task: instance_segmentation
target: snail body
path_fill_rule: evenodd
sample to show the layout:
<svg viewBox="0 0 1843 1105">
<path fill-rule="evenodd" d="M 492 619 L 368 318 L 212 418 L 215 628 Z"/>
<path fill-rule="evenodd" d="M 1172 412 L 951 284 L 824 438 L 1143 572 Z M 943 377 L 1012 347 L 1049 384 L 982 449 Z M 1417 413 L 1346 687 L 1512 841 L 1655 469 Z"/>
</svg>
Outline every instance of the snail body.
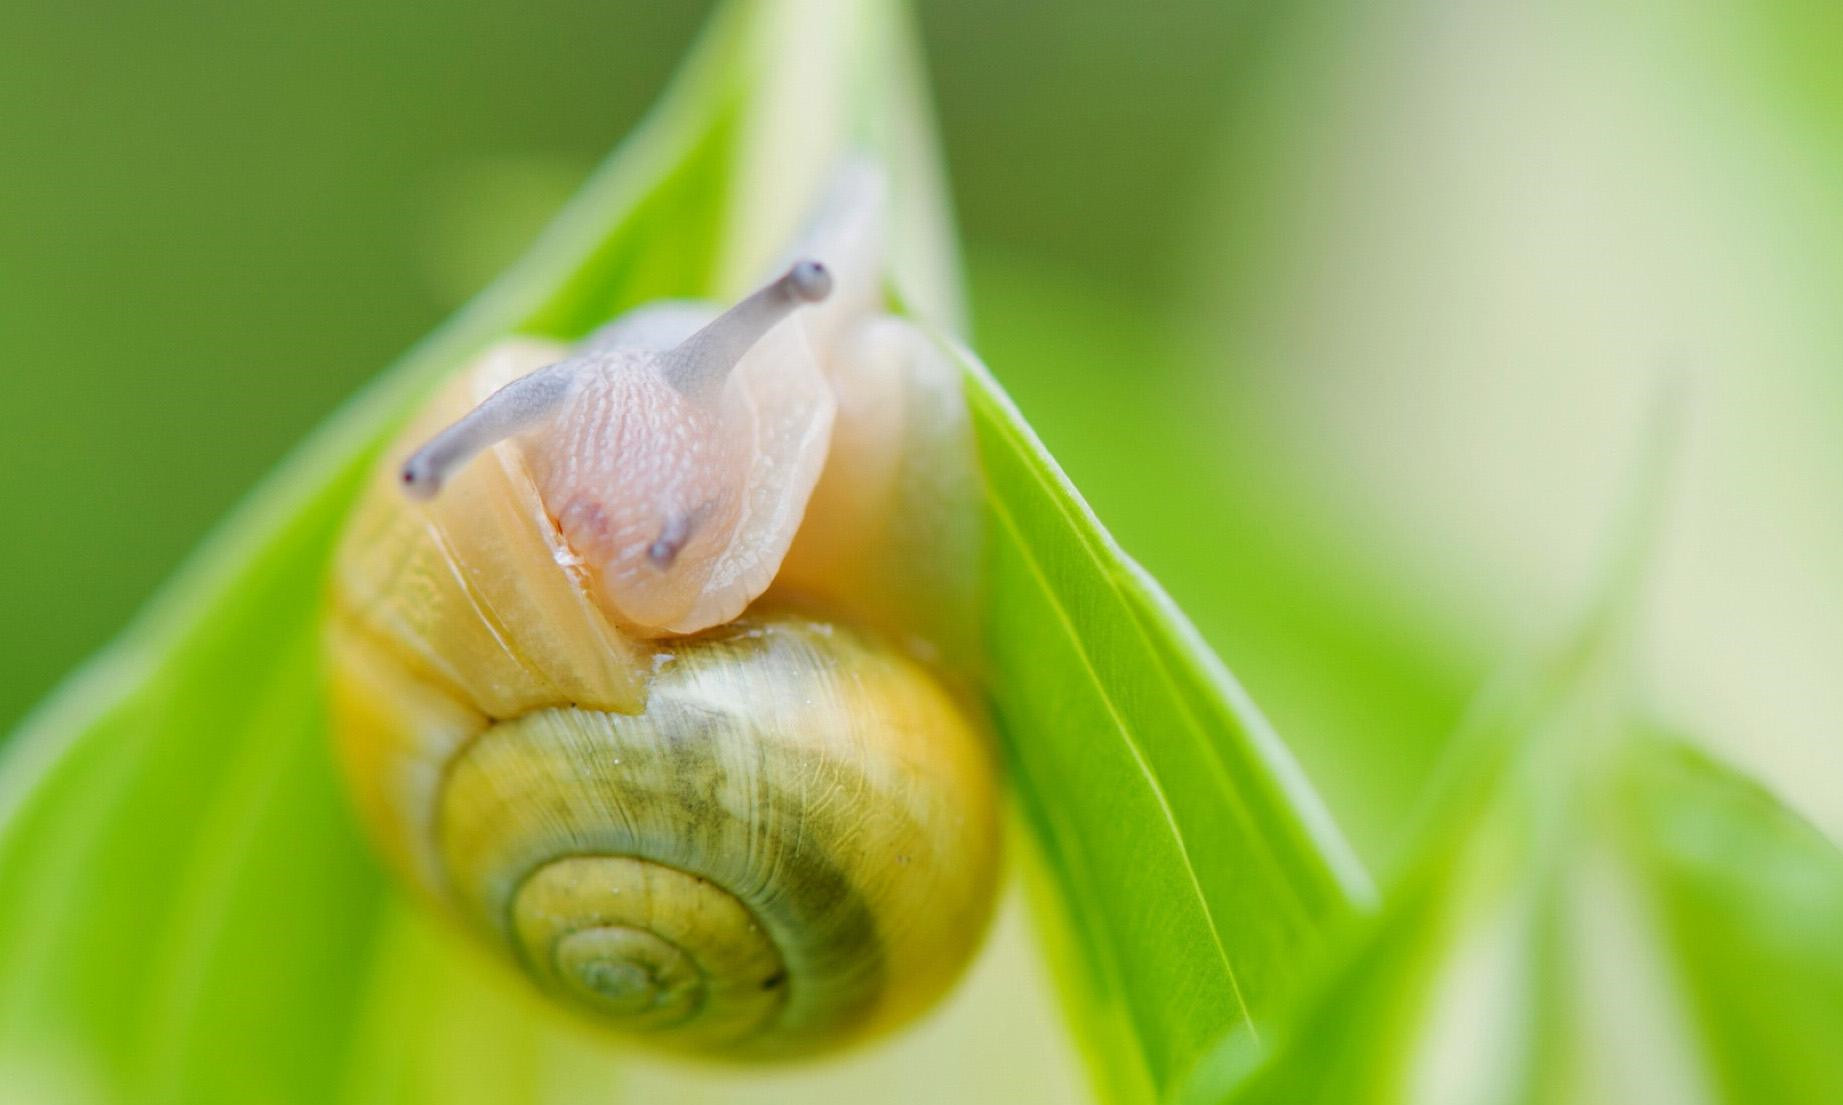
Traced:
<svg viewBox="0 0 1843 1105">
<path fill-rule="evenodd" d="M 803 1056 L 872 1036 L 913 1016 L 941 995 L 970 958 L 991 906 L 997 868 L 996 782 L 984 733 L 946 657 L 966 628 L 960 470 L 971 464 L 950 374 L 908 324 L 875 316 L 860 204 L 820 228 L 847 228 L 840 296 L 827 266 L 804 260 L 727 312 L 682 302 L 643 306 L 572 348 L 519 338 L 489 349 L 414 418 L 358 505 L 334 562 L 326 637 L 335 746 L 359 812 L 384 857 L 420 894 L 463 921 L 562 1005 L 670 1049 L 735 1058 Z"/>
</svg>

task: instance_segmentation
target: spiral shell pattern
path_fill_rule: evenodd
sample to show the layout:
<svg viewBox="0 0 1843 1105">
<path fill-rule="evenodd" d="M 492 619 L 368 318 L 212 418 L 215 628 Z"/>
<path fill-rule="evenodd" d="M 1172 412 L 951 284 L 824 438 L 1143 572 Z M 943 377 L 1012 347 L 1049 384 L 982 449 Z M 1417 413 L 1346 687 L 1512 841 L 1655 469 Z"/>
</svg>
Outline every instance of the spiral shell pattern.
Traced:
<svg viewBox="0 0 1843 1105">
<path fill-rule="evenodd" d="M 382 658 L 353 636 L 335 635 L 334 669 L 342 753 L 374 829 L 418 881 L 511 955 L 544 989 L 602 1020 L 682 1049 L 742 1057 L 804 1054 L 843 1043 L 904 1020 L 938 995 L 965 964 L 990 906 L 997 829 L 987 752 L 955 703 L 926 671 L 882 643 L 834 623 L 781 613 L 753 618 L 678 646 L 653 682 L 646 711 L 638 716 L 562 705 L 466 726 L 452 704 L 376 686 Z"/>
</svg>

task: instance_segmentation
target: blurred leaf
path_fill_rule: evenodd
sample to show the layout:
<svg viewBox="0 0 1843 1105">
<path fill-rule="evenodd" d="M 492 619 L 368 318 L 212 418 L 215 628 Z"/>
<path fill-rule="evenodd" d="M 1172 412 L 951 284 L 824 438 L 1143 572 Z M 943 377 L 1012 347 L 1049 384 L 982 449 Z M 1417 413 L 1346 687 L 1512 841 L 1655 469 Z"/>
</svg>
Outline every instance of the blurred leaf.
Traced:
<svg viewBox="0 0 1843 1105">
<path fill-rule="evenodd" d="M 1621 837 L 1630 862 L 1645 873 L 1662 938 L 1681 964 L 1699 1046 L 1705 1049 L 1723 1100 L 1734 1102 L 1831 1102 L 1843 1100 L 1843 891 L 1843 857 L 1832 842 L 1788 811 L 1768 792 L 1706 758 L 1670 743 L 1646 748 L 1624 781 L 1626 820 Z"/>
<path fill-rule="evenodd" d="M 1641 733 L 1607 712 L 1597 692 L 1566 688 L 1468 746 L 1469 765 L 1449 780 L 1449 799 L 1417 867 L 1343 962 L 1287 1022 L 1279 1049 L 1266 1054 L 1242 1033 L 1227 1035 L 1193 1076 L 1181 1101 L 1268 1105 L 1412 1103 L 1416 1105 L 1583 1105 L 1611 1100 L 1636 1105 L 1820 1105 L 1843 1092 L 1843 853 L 1755 785 L 1675 741 Z"/>
<path fill-rule="evenodd" d="M 991 690 L 1018 791 L 1033 823 L 1068 931 L 1079 1020 L 1089 1032 L 1089 1055 L 1115 1101 L 1160 1098 L 1206 1046 L 1232 1027 L 1254 1028 L 1298 979 L 1328 929 L 1369 893 L 1366 877 L 1286 751 L 1256 709 L 1151 579 L 1114 544 L 1007 398 L 969 357 L 971 403 L 981 444 L 989 504 Z"/>
<path fill-rule="evenodd" d="M 1423 831 L 1418 863 L 1396 887 L 1387 907 L 1306 1002 L 1295 1006 L 1277 1049 L 1232 1030 L 1193 1073 L 1180 1101 L 1256 1105 L 1411 1102 L 1417 1105 L 1588 1105 L 1596 1102 L 1818 1105 L 1843 1090 L 1843 940 L 1843 854 L 1757 786 L 1633 722 L 1627 702 L 1641 624 L 1639 610 L 1661 537 L 1685 427 L 1685 380 L 1675 376 L 1658 388 L 1634 483 L 1577 640 L 1529 678 L 1502 681 L 1474 706 L 1474 724 L 1458 738 Z"/>
</svg>

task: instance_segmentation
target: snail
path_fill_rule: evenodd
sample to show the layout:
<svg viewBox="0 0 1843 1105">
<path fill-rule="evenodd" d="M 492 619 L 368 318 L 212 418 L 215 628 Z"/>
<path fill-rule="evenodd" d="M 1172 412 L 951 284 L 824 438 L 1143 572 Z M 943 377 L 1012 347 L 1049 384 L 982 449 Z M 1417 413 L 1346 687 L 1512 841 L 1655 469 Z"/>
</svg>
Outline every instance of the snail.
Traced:
<svg viewBox="0 0 1843 1105">
<path fill-rule="evenodd" d="M 997 781 L 965 666 L 949 663 L 970 623 L 966 485 L 972 463 L 953 372 L 918 329 L 880 312 L 878 192 L 859 184 L 855 199 L 834 202 L 806 238 L 815 259 L 801 259 L 725 312 L 675 300 L 637 308 L 572 347 L 517 337 L 487 350 L 413 418 L 362 494 L 334 558 L 325 636 L 332 731 L 354 804 L 382 856 L 417 892 L 479 935 L 564 1007 L 670 1050 L 741 1059 L 805 1056 L 869 1038 L 913 1018 L 941 996 L 969 961 L 992 907 L 998 860 Z"/>
</svg>

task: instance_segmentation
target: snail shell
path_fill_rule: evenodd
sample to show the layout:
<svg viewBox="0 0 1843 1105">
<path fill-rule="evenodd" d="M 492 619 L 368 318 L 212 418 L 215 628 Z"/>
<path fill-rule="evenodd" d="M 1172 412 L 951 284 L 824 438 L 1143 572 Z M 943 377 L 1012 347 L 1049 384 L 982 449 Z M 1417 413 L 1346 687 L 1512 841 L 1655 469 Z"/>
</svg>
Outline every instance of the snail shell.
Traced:
<svg viewBox="0 0 1843 1105">
<path fill-rule="evenodd" d="M 909 418 L 889 404 L 941 392 L 895 321 L 818 313 L 811 332 L 783 319 L 831 291 L 831 274 L 806 261 L 723 316 L 683 303 L 642 308 L 572 349 L 520 339 L 492 348 L 417 415 L 359 503 L 335 559 L 327 631 L 331 712 L 338 754 L 362 818 L 389 863 L 569 1007 L 673 1049 L 745 1059 L 810 1054 L 871 1036 L 926 1009 L 964 968 L 990 911 L 997 869 L 996 781 L 983 729 L 923 654 L 937 656 L 953 635 L 920 622 L 956 608 L 931 582 L 959 555 L 944 537 L 929 565 L 892 552 L 919 547 L 903 473 L 952 471 L 948 432 L 938 403 Z M 834 410 L 853 412 L 834 442 Z"/>
<path fill-rule="evenodd" d="M 746 1057 L 797 1055 L 837 1046 L 900 1023 L 932 1002 L 966 963 L 990 907 L 996 864 L 995 798 L 987 748 L 934 676 L 875 636 L 805 614 L 780 612 L 750 617 L 669 648 L 641 715 L 558 704 L 496 721 L 449 697 L 345 630 L 334 635 L 340 752 L 375 836 L 394 845 L 395 861 L 429 894 L 447 901 L 550 992 L 608 1023 L 642 1033 L 668 1047 Z"/>
</svg>

